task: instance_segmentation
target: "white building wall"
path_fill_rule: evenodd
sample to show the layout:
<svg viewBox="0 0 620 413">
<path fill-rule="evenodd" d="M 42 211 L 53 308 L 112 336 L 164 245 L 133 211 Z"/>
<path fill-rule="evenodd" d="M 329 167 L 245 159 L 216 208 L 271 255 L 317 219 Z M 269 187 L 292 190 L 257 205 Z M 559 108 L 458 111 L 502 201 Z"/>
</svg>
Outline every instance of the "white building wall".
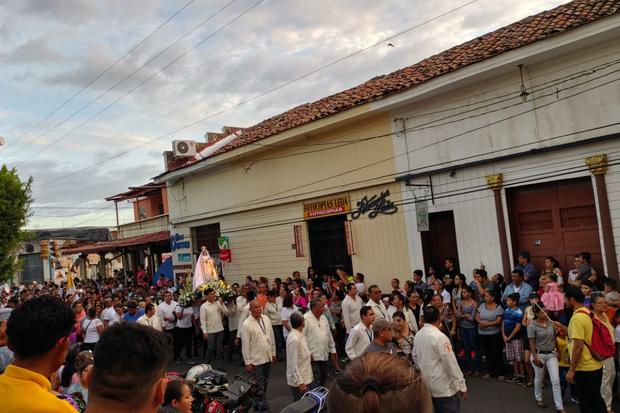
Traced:
<svg viewBox="0 0 620 413">
<path fill-rule="evenodd" d="M 430 172 L 436 201 L 432 206 L 430 195 L 421 187 L 415 190 L 418 197 L 429 199 L 429 213 L 450 209 L 454 211 L 458 250 L 462 270 L 466 273 L 484 263 L 489 272 L 501 271 L 501 258 L 493 194 L 486 186 L 485 175 L 503 173 L 506 187 L 577 177 L 590 176 L 583 160 L 589 156 L 606 153 L 611 164 L 606 178 L 616 246 L 620 244 L 620 165 L 614 165 L 620 154 L 620 138 L 594 144 L 502 161 L 492 162 L 499 157 L 619 133 L 618 114 L 620 110 L 620 38 L 616 37 L 586 48 L 566 54 L 528 60 L 526 51 L 516 51 L 523 54 L 525 84 L 530 94 L 524 103 L 519 96 L 520 80 L 518 67 L 493 74 L 480 74 L 480 81 L 407 105 L 393 113 L 395 165 L 401 176 Z M 412 204 L 405 218 L 412 267 L 421 268 L 423 264 L 422 248 L 416 222 L 415 210 Z M 431 172 L 454 165 L 455 175 Z M 482 160 L 492 160 L 484 165 L 460 168 L 464 164 Z M 428 176 L 420 176 L 411 182 L 419 184 L 429 184 Z M 403 137 L 403 119 L 407 129 Z M 403 182 L 401 187 L 410 191 Z M 600 125 L 613 125 L 601 129 Z M 510 234 L 506 235 L 510 246 Z M 505 214 L 509 233 L 509 222 Z"/>
<path fill-rule="evenodd" d="M 500 245 L 493 195 L 485 180 L 486 175 L 502 173 L 504 177 L 505 189 L 532 184 L 583 177 L 592 177 L 584 162 L 587 157 L 600 154 L 607 154 L 610 166 L 606 176 L 606 180 L 616 246 L 620 245 L 620 140 L 616 140 L 567 149 L 560 151 L 503 161 L 491 164 L 463 169 L 459 169 L 453 178 L 448 172 L 432 176 L 434 190 L 436 198 L 434 207 L 429 200 L 429 213 L 447 210 L 454 211 L 458 250 L 462 270 L 466 274 L 482 262 L 490 273 L 502 272 Z M 413 209 L 406 217 L 407 233 L 413 235 L 413 241 L 409 239 L 410 255 L 420 260 L 414 263 L 416 267 L 422 268 L 422 249 L 417 230 L 415 213 Z M 425 178 L 413 180 L 413 183 L 424 184 L 429 180 Z M 505 215 L 509 244 L 510 239 L 508 215 Z M 602 231 L 599 217 L 599 233 L 601 246 L 603 246 Z M 461 194 L 469 191 L 478 191 L 468 194 Z M 507 205 L 504 198 L 505 214 Z M 620 250 L 616 247 L 616 254 Z"/>
</svg>

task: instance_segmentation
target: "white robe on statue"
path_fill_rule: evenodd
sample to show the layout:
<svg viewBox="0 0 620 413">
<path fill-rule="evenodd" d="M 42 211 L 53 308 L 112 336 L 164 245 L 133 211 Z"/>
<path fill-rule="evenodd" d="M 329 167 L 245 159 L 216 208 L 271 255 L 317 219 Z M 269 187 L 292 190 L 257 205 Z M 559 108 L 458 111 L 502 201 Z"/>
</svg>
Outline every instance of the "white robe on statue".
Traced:
<svg viewBox="0 0 620 413">
<path fill-rule="evenodd" d="M 201 253 L 196 262 L 193 280 L 193 289 L 195 290 L 202 285 L 206 283 L 219 280 L 215 266 L 214 261 L 211 257 L 207 249 L 204 246 Z"/>
</svg>

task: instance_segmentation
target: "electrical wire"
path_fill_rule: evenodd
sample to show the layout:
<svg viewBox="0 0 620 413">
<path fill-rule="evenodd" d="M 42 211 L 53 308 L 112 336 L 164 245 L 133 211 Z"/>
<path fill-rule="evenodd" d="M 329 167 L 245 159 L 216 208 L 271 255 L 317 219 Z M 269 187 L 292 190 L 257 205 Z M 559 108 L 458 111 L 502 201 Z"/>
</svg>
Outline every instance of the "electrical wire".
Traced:
<svg viewBox="0 0 620 413">
<path fill-rule="evenodd" d="M 99 210 L 106 209 L 106 210 L 111 208 L 110 206 L 106 207 L 84 207 L 62 206 L 37 206 L 35 205 L 30 207 L 33 209 L 52 209 L 54 210 L 59 209 L 80 210 Z M 128 210 L 129 209 L 133 209 L 133 207 L 119 207 L 118 210 L 124 209 Z"/>
<path fill-rule="evenodd" d="M 530 174 L 526 176 L 504 179 L 503 184 L 505 188 L 510 188 L 525 184 L 530 184 L 552 178 L 560 178 L 570 176 L 574 176 L 575 174 L 588 171 L 589 167 L 584 165 L 577 168 L 573 167 L 569 167 L 552 171 L 545 171 L 535 174 Z M 424 197 L 403 198 L 397 201 L 394 201 L 394 205 L 401 206 L 411 205 L 424 200 L 436 200 L 459 196 L 463 196 L 489 190 L 487 183 L 466 188 L 457 188 L 445 191 L 435 194 L 432 198 L 428 196 Z M 283 225 L 288 225 L 294 223 L 304 222 L 304 218 L 295 217 L 277 221 L 263 223 L 263 224 L 235 227 L 223 229 L 224 233 L 236 232 L 239 227 L 244 230 L 253 229 L 260 229 Z M 253 214 L 251 218 L 255 219 L 265 218 L 269 215 L 280 215 L 278 214 Z M 142 226 L 141 230 L 153 228 L 161 229 L 161 225 L 153 225 L 151 226 Z M 609 162 L 607 166 L 615 166 L 620 164 L 620 160 Z M 620 173 L 620 172 L 611 172 L 606 175 L 612 176 Z M 455 201 L 457 203 L 468 201 L 468 199 Z M 443 203 L 439 206 L 443 207 L 450 204 Z M 352 208 L 350 213 L 359 211 Z M 179 222 L 172 222 L 172 225 L 178 224 Z M 237 222 L 239 221 L 236 217 L 233 221 Z M 222 218 L 222 216 L 218 216 L 217 218 Z"/>
<path fill-rule="evenodd" d="M 199 119 L 191 123 L 152 140 L 135 146 L 124 151 L 106 158 L 98 163 L 100 166 L 104 162 L 118 158 L 135 150 L 183 131 L 199 124 L 209 119 L 234 109 L 261 97 L 267 95 L 330 67 L 347 59 L 362 53 L 370 49 L 418 28 L 423 26 L 457 11 L 474 3 L 480 0 L 470 0 L 470 1 L 447 11 L 441 14 L 398 32 L 370 45 L 330 62 L 300 76 L 285 82 L 277 86 L 260 93 L 221 110 L 215 112 Z M 83 126 L 95 117 L 124 97 L 122 96 L 89 119 L 67 134 L 63 135 L 60 139 L 64 139 L 67 136 Z M 84 170 L 88 170 L 99 165 L 92 165 Z M 44 148 L 44 150 L 53 145 L 53 143 Z M 254 7 L 264 0 L 260 0 Z M 40 151 L 36 155 L 42 152 Z"/>
<path fill-rule="evenodd" d="M 150 144 L 150 141 L 138 145 L 125 151 L 118 153 L 92 165 L 82 168 L 40 185 L 46 185 L 57 182 L 65 178 L 85 171 L 93 168 L 113 159 L 118 158 L 140 147 L 145 146 Z M 361 168 L 368 167 L 394 159 L 401 156 L 407 155 L 417 149 L 414 149 L 405 153 L 399 154 L 383 160 L 367 165 Z M 494 124 L 511 119 L 522 114 L 528 113 L 534 110 L 540 109 L 541 107 L 530 109 L 517 115 L 511 115 L 510 117 L 498 120 Z M 404 131 L 402 131 L 363 138 L 367 140 L 375 139 L 380 137 L 391 136 L 402 133 Z M 583 91 L 568 97 L 563 97 L 562 100 L 564 100 L 604 85 L 598 85 L 588 90 Z M 155 140 L 159 140 L 175 133 L 176 132 L 172 132 L 155 139 Z M 472 131 L 482 129 L 482 127 L 459 134 L 471 133 Z M 345 174 L 361 170 L 357 168 L 353 170 L 343 173 Z M 558 102 L 554 101 L 547 104 L 545 106 Z M 441 143 L 441 141 L 433 143 L 436 144 Z M 503 151 L 508 150 L 509 148 L 500 150 Z M 38 186 L 40 184 L 35 183 L 34 186 Z M 451 136 L 448 140 L 453 138 Z M 296 189 L 295 187 L 290 190 Z M 179 129 L 184 129 L 185 127 Z M 274 195 L 279 195 L 279 193 Z"/>
<path fill-rule="evenodd" d="M 80 89 L 54 109 L 38 122 L 23 133 L 14 141 L 5 146 L 4 148 L 0 147 L 0 152 L 7 147 L 17 144 L 19 142 L 27 135 L 55 114 L 93 84 L 115 67 L 122 61 L 131 54 L 156 33 L 176 17 L 194 2 L 196 0 L 189 0 L 183 7 L 179 9 L 130 49 L 113 63 L 88 82 Z"/>
<path fill-rule="evenodd" d="M 451 116 L 431 121 L 409 128 L 404 129 L 405 132 L 412 132 L 430 129 L 464 121 L 469 120 L 523 105 L 527 102 L 520 101 L 515 103 L 507 105 L 463 118 L 454 119 L 437 124 L 440 120 L 445 120 L 451 118 Z M 338 145 L 328 147 L 309 151 L 287 154 L 264 158 L 247 160 L 248 163 L 256 163 L 264 161 L 273 160 L 321 152 L 380 138 L 391 137 L 394 133 L 379 135 L 360 139 L 355 141 L 345 142 Z M 550 96 L 556 95 L 567 90 L 573 89 L 583 85 L 603 78 L 616 73 L 620 73 L 620 68 L 609 73 L 587 80 L 582 83 L 561 89 L 536 97 L 535 99 L 543 99 Z M 501 122 L 511 119 L 522 114 L 528 113 L 557 102 L 575 96 L 571 95 L 542 106 L 532 108 L 525 112 L 520 113 L 507 118 L 496 121 Z M 463 113 L 476 111 L 480 109 L 478 108 L 469 110 Z M 419 148 L 414 148 L 412 151 L 425 148 L 424 146 Z M 485 124 L 484 127 L 492 126 L 493 124 Z M 620 80 L 619 78 L 609 82 L 610 83 Z M 469 131 L 462 133 L 464 134 L 471 133 Z M 508 100 L 516 99 L 514 96 Z M 433 146 L 435 142 L 428 145 Z M 475 129 L 470 131 L 476 131 Z"/>
<path fill-rule="evenodd" d="M 330 176 L 284 190 L 254 199 L 240 204 L 236 204 L 210 211 L 211 212 L 219 212 L 233 209 L 239 207 L 246 207 L 260 204 L 264 204 L 266 199 L 270 202 L 279 201 L 334 189 L 345 191 L 345 187 L 353 185 L 406 175 L 418 171 L 426 171 L 434 165 L 429 165 L 398 172 L 347 183 L 331 186 L 309 191 L 301 192 L 280 197 L 275 196 L 291 192 L 300 188 L 318 184 L 355 172 L 390 161 L 402 156 L 408 155 L 412 150 L 367 164 Z M 535 143 L 540 143 L 582 134 L 608 128 L 615 126 L 619 126 L 620 122 L 613 123 L 578 131 L 574 131 L 539 140 Z M 472 156 L 468 156 L 450 160 L 451 163 L 470 160 L 478 157 L 491 155 L 515 149 L 534 145 L 533 141 L 521 144 L 482 153 Z M 427 172 L 432 175 L 432 169 Z"/>
<path fill-rule="evenodd" d="M 144 63 L 103 92 L 73 113 L 40 135 L 34 140 L 22 146 L 15 151 L 6 156 L 9 157 L 34 143 L 39 141 L 48 134 L 80 113 L 105 96 L 148 65 L 153 62 L 193 33 L 195 31 L 210 21 L 238 0 L 232 0 L 217 10 L 182 36 L 153 56 Z M 173 60 L 158 71 L 118 98 L 98 112 L 86 121 L 63 135 L 56 140 L 51 142 L 41 150 L 33 155 L 30 160 L 67 137 L 91 121 L 97 116 L 105 111 L 122 99 L 161 73 L 173 64 L 201 45 L 221 31 L 221 28 L 196 45 L 188 51 L 182 54 Z M 233 22 L 229 22 L 226 27 Z M 265 0 L 261 0 L 260 3 Z"/>
</svg>

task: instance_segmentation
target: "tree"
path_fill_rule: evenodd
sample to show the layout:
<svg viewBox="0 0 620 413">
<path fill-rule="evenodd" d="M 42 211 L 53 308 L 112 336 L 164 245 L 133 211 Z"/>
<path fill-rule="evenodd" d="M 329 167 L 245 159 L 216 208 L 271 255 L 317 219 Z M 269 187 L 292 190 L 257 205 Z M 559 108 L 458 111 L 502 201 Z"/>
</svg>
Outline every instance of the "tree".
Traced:
<svg viewBox="0 0 620 413">
<path fill-rule="evenodd" d="M 4 164 L 0 170 L 0 282 L 13 278 L 18 265 L 15 256 L 19 243 L 23 238 L 24 233 L 23 228 L 26 224 L 28 219 L 31 215 L 30 207 L 32 202 L 32 176 L 26 182 L 22 182 L 15 169 L 8 169 Z"/>
</svg>

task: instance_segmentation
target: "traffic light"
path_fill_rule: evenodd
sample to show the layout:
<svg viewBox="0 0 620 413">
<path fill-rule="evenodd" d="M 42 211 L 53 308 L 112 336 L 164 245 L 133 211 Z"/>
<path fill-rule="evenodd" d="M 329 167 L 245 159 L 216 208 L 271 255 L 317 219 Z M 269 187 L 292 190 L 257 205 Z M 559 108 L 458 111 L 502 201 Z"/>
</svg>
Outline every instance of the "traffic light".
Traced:
<svg viewBox="0 0 620 413">
<path fill-rule="evenodd" d="M 58 258 L 61 256 L 61 250 L 59 241 L 53 241 L 53 252 L 55 257 Z"/>
<path fill-rule="evenodd" d="M 41 254 L 41 258 L 46 260 L 49 259 L 49 246 L 48 241 L 41 241 L 40 244 Z"/>
</svg>

